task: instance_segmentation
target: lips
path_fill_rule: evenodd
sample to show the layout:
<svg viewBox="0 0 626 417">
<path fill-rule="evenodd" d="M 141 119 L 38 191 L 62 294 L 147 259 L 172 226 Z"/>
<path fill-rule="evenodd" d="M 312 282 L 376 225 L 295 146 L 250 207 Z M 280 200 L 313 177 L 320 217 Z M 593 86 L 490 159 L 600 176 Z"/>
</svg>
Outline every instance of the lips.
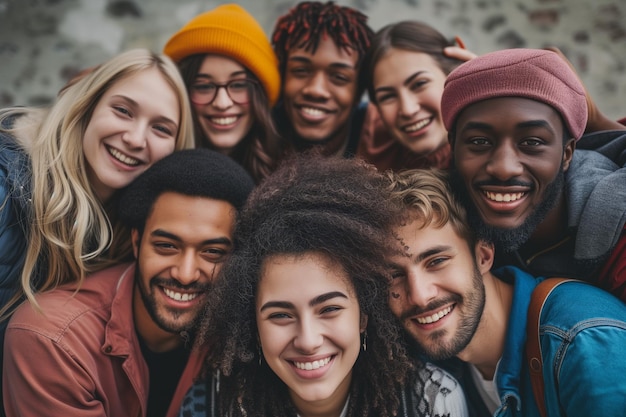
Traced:
<svg viewBox="0 0 626 417">
<path fill-rule="evenodd" d="M 295 366 L 295 367 L 301 370 L 316 370 L 325 366 L 331 361 L 332 357 L 330 356 L 323 359 L 317 360 L 310 362 L 304 362 L 292 361 Z"/>
<path fill-rule="evenodd" d="M 221 126 L 225 126 L 234 124 L 238 119 L 240 117 L 236 116 L 230 116 L 226 117 L 209 117 L 209 120 L 213 123 Z"/>
<path fill-rule="evenodd" d="M 309 122 L 318 122 L 322 121 L 328 117 L 333 111 L 327 109 L 323 109 L 323 108 L 304 105 L 296 106 L 302 119 L 303 119 Z"/>
<path fill-rule="evenodd" d="M 184 302 L 190 301 L 196 298 L 201 294 L 199 293 L 184 293 L 175 291 L 167 288 L 163 288 L 163 291 L 167 297 L 175 301 Z"/>
<path fill-rule="evenodd" d="M 442 319 L 442 318 L 446 316 L 452 311 L 454 306 L 450 304 L 450 306 L 444 308 L 432 314 L 427 316 L 417 317 L 414 319 L 420 324 L 430 324 L 435 323 Z"/>
<path fill-rule="evenodd" d="M 125 165 L 132 167 L 139 165 L 141 161 L 135 158 L 133 158 L 123 153 L 117 149 L 106 145 L 107 152 L 116 160 Z"/>
<path fill-rule="evenodd" d="M 483 193 L 487 199 L 497 202 L 511 202 L 516 201 L 522 198 L 526 193 L 522 192 L 512 193 L 501 193 L 497 192 L 483 191 Z"/>
<path fill-rule="evenodd" d="M 413 133 L 422 129 L 428 125 L 432 122 L 433 118 L 432 117 L 430 118 L 422 119 L 416 122 L 409 125 L 405 125 L 402 129 L 405 133 Z"/>
</svg>

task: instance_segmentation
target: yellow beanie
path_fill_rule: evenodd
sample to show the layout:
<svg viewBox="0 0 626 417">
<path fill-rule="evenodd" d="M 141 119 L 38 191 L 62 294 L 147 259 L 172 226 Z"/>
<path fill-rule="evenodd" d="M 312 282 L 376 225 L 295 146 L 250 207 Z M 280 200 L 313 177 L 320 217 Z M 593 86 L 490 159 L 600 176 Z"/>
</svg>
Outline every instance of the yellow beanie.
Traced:
<svg viewBox="0 0 626 417">
<path fill-rule="evenodd" d="M 211 53 L 222 55 L 232 58 L 247 68 L 260 80 L 268 97 L 271 107 L 276 103 L 280 90 L 280 78 L 277 59 L 268 39 L 259 23 L 248 12 L 238 5 L 234 4 L 225 4 L 197 16 L 191 20 L 169 39 L 164 48 L 164 53 L 178 63 L 183 59 L 191 55 Z"/>
</svg>

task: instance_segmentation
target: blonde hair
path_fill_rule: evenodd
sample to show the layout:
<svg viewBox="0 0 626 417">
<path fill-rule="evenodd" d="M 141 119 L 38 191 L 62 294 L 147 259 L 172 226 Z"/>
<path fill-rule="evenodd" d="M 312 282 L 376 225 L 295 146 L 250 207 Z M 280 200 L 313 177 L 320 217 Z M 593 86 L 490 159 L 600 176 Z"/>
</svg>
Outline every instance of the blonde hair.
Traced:
<svg viewBox="0 0 626 417">
<path fill-rule="evenodd" d="M 462 204 L 456 198 L 451 189 L 447 173 L 441 170 L 434 168 L 430 169 L 415 169 L 398 172 L 386 172 L 391 181 L 390 188 L 392 199 L 397 204 L 406 209 L 405 214 L 407 220 L 420 222 L 420 227 L 424 228 L 430 225 L 440 228 L 450 223 L 456 233 L 470 244 L 474 243 L 475 237 L 468 224 L 466 211 Z"/>
<path fill-rule="evenodd" d="M 152 68 L 157 68 L 177 95 L 180 111 L 180 121 L 176 137 L 175 150 L 193 148 L 193 123 L 185 85 L 174 63 L 167 56 L 155 54 L 145 49 L 136 49 L 123 53 L 96 67 L 60 92 L 54 105 L 43 115 L 40 109 L 13 108 L 0 112 L 0 120 L 18 114 L 34 115 L 41 120 L 35 128 L 27 127 L 31 137 L 19 136 L 20 128 L 10 130 L 30 156 L 32 175 L 32 204 L 27 234 L 27 250 L 21 277 L 21 289 L 0 311 L 0 318 L 5 319 L 24 296 L 38 308 L 34 295 L 36 291 L 46 291 L 68 282 L 82 283 L 86 274 L 130 258 L 132 251 L 128 232 L 116 219 L 115 206 L 116 194 L 105 203 L 99 201 L 86 174 L 86 163 L 83 151 L 83 137 L 95 107 L 105 92 L 122 79 Z"/>
</svg>

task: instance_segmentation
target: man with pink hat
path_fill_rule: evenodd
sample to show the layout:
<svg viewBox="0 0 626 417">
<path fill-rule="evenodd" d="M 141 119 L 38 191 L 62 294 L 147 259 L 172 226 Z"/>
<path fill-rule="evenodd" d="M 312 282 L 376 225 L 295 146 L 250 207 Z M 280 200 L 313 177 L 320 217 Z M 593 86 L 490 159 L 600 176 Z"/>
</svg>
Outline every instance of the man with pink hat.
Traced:
<svg viewBox="0 0 626 417">
<path fill-rule="evenodd" d="M 587 119 L 587 108 L 584 89 L 575 73 L 557 54 L 547 50 L 511 49 L 487 54 L 465 63 L 452 72 L 447 79 L 442 98 L 442 114 L 453 149 L 454 165 L 453 186 L 467 207 L 470 224 L 480 238 L 494 243 L 496 250 L 495 266 L 514 265 L 536 276 L 558 276 L 581 279 L 593 283 L 626 301 L 626 145 L 626 131 L 599 132 L 591 136 L 583 136 Z M 597 151 L 576 149 L 582 144 Z"/>
</svg>

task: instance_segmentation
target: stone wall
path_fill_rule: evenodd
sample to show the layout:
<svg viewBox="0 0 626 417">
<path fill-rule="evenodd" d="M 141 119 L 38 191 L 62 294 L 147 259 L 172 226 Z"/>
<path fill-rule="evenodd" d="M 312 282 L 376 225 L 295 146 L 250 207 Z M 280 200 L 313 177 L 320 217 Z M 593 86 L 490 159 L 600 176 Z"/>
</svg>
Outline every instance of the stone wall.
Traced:
<svg viewBox="0 0 626 417">
<path fill-rule="evenodd" d="M 59 89 L 78 70 L 98 63 L 123 50 L 135 47 L 146 47 L 159 51 L 171 34 L 197 13 L 210 9 L 225 2 L 202 0 L 0 0 L 0 107 L 11 105 L 44 105 L 51 102 Z M 390 22 L 406 19 L 423 20 L 449 36 L 459 35 L 470 49 L 478 54 L 509 47 L 526 47 L 539 48 L 550 45 L 558 46 L 570 59 L 603 112 L 614 118 L 626 116 L 626 0 L 341 0 L 336 2 L 358 8 L 370 16 L 370 24 L 375 30 Z M 292 0 L 238 0 L 242 5 L 255 16 L 269 34 L 276 18 L 297 2 Z"/>
</svg>

